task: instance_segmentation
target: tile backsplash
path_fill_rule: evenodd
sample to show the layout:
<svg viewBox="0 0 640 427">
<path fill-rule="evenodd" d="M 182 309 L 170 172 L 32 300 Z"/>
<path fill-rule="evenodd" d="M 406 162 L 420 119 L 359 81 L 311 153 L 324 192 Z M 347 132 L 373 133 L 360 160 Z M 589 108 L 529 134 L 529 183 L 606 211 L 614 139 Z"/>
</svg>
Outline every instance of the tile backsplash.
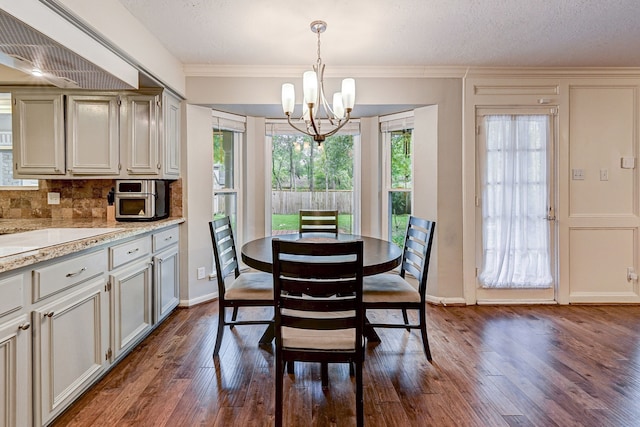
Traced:
<svg viewBox="0 0 640 427">
<path fill-rule="evenodd" d="M 109 192 L 115 185 L 115 180 L 39 180 L 39 190 L 0 190 L 0 218 L 13 219 L 47 218 L 56 219 L 70 219 L 81 218 L 106 219 L 107 196 Z M 175 217 L 182 217 L 182 181 L 179 179 L 170 183 L 171 199 L 170 216 Z M 60 193 L 60 204 L 52 205 L 48 204 L 47 195 L 50 192 Z"/>
</svg>

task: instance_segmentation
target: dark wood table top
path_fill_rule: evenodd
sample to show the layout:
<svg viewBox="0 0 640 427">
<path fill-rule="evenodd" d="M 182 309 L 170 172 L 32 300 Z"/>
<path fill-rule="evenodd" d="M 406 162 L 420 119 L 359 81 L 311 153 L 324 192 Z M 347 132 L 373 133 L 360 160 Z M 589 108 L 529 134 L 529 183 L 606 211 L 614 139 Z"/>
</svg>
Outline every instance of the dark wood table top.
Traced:
<svg viewBox="0 0 640 427">
<path fill-rule="evenodd" d="M 341 241 L 346 241 L 360 239 L 363 241 L 364 271 L 365 276 L 378 274 L 391 270 L 399 265 L 401 261 L 402 253 L 401 249 L 393 243 L 380 239 L 371 237 L 345 234 L 338 234 L 337 239 Z M 337 238 L 332 234 L 318 236 L 309 234 L 301 235 L 297 233 L 291 234 L 263 237 L 249 242 L 243 245 L 241 249 L 241 258 L 245 264 L 255 269 L 266 272 L 272 272 L 272 239 L 277 238 L 283 240 L 315 239 L 328 240 Z"/>
</svg>

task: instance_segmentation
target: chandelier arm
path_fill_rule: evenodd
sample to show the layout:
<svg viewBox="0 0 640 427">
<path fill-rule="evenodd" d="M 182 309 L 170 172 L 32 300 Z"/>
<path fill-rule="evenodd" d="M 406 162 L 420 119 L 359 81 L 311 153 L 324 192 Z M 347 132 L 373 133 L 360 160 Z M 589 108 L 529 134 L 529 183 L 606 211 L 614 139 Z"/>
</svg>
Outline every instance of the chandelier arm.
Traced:
<svg viewBox="0 0 640 427">
<path fill-rule="evenodd" d="M 305 130 L 302 129 L 296 126 L 291 120 L 291 116 L 292 115 L 288 114 L 287 115 L 288 124 L 295 129 L 300 132 L 308 136 L 313 137 L 314 135 Z"/>
<path fill-rule="evenodd" d="M 350 118 L 350 114 L 348 111 L 346 114 L 345 120 L 338 123 L 337 128 L 336 126 L 333 130 L 323 135 L 326 137 L 332 136 L 335 134 L 349 122 Z"/>
<path fill-rule="evenodd" d="M 311 125 L 315 134 L 315 135 L 309 133 L 307 134 L 311 136 L 320 135 L 320 130 L 319 130 L 315 120 L 314 121 L 313 108 L 312 106 L 309 106 L 309 117 Z M 308 128 L 308 123 L 307 126 Z"/>
</svg>

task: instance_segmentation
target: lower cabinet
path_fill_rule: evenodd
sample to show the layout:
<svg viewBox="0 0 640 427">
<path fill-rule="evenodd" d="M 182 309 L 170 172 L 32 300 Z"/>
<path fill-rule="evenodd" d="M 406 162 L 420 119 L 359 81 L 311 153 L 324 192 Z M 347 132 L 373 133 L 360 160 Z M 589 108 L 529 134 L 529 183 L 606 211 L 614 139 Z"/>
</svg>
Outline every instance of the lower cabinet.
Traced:
<svg viewBox="0 0 640 427">
<path fill-rule="evenodd" d="M 0 426 L 18 427 L 31 425 L 31 402 L 30 398 L 31 384 L 31 329 L 28 315 L 24 314 L 12 320 L 0 324 Z"/>
<path fill-rule="evenodd" d="M 178 245 L 176 244 L 171 247 L 153 256 L 155 305 L 154 310 L 154 324 L 164 319 L 179 303 L 179 256 Z"/>
<path fill-rule="evenodd" d="M 111 291 L 112 322 L 111 326 L 113 339 L 112 346 L 114 360 L 133 346 L 144 336 L 149 332 L 153 325 L 152 310 L 152 262 L 148 259 L 144 259 L 124 268 L 119 269 L 111 273 L 110 277 Z"/>
<path fill-rule="evenodd" d="M 34 417 L 35 425 L 44 425 L 58 414 L 107 369 L 109 362 L 108 352 L 109 342 L 109 300 L 106 291 L 104 274 L 81 285 L 75 291 L 37 309 L 32 312 L 33 333 Z"/>
</svg>

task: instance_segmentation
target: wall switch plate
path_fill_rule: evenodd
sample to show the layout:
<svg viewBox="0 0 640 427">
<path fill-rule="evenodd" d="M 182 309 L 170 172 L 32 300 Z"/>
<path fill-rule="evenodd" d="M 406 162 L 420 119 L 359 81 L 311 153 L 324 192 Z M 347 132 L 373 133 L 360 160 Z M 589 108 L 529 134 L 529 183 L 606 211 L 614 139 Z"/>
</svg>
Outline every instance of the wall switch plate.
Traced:
<svg viewBox="0 0 640 427">
<path fill-rule="evenodd" d="M 635 168 L 635 157 L 622 157 L 621 160 L 621 168 L 626 169 L 631 169 Z"/>
<path fill-rule="evenodd" d="M 585 179 L 584 170 L 582 169 L 572 169 L 572 179 L 575 180 L 583 180 Z"/>
<path fill-rule="evenodd" d="M 205 277 L 205 267 L 201 267 L 197 268 L 197 279 L 204 279 Z"/>
<path fill-rule="evenodd" d="M 600 169 L 600 181 L 608 181 L 609 177 L 608 176 L 608 169 Z"/>
<path fill-rule="evenodd" d="M 49 205 L 56 205 L 60 204 L 60 193 L 54 192 L 48 192 L 47 195 L 47 200 Z"/>
</svg>

